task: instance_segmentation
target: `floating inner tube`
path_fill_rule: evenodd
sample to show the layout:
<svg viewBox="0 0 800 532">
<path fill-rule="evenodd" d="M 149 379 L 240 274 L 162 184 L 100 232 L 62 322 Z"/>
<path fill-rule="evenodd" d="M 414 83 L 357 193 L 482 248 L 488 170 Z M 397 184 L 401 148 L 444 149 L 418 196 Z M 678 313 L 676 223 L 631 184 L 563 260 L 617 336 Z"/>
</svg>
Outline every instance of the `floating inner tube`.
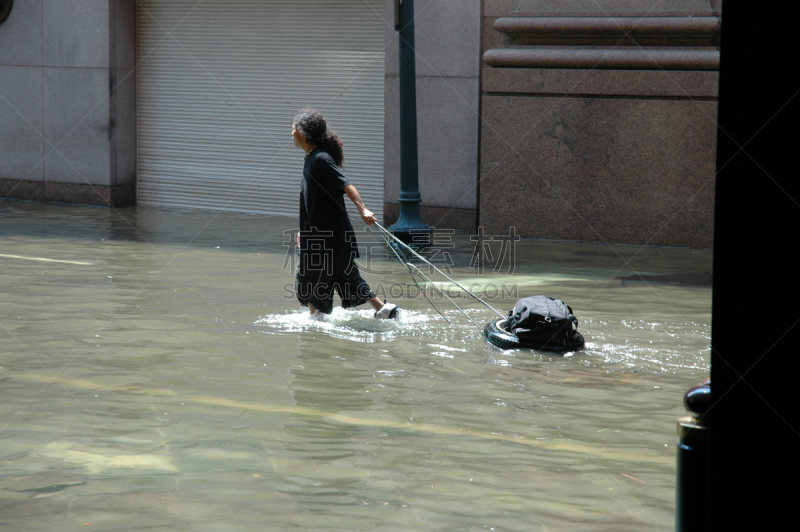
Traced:
<svg viewBox="0 0 800 532">
<path fill-rule="evenodd" d="M 484 329 L 484 335 L 487 341 L 500 348 L 505 349 L 532 348 L 532 349 L 556 352 L 564 352 L 576 350 L 582 348 L 585 344 L 585 339 L 577 330 L 572 340 L 565 345 L 545 345 L 521 340 L 507 329 L 507 323 L 505 319 L 499 319 L 489 322 Z"/>
</svg>

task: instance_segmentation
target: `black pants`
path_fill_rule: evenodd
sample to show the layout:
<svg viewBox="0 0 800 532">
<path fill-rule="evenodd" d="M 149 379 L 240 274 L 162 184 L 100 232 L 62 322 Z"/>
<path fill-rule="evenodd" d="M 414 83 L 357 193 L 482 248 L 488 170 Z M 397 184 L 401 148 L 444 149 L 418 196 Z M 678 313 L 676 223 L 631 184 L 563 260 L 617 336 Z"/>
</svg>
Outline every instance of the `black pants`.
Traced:
<svg viewBox="0 0 800 532">
<path fill-rule="evenodd" d="M 350 262 L 330 268 L 311 269 L 298 266 L 295 284 L 296 294 L 299 302 L 304 306 L 311 304 L 322 313 L 328 314 L 332 313 L 334 291 L 340 296 L 344 308 L 356 307 L 376 297 L 367 283 L 360 275 L 358 268 L 354 262 Z"/>
</svg>

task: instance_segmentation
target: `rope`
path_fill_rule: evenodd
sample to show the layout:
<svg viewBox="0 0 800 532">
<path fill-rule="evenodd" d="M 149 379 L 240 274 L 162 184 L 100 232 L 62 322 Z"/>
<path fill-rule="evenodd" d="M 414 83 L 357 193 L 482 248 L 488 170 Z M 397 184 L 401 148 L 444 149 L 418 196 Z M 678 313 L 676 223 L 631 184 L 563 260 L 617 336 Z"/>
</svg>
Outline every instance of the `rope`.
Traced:
<svg viewBox="0 0 800 532">
<path fill-rule="evenodd" d="M 501 318 L 505 318 L 506 316 L 454 280 L 431 263 L 426 259 L 417 253 L 410 247 L 403 242 L 386 229 L 376 222 L 373 224 L 378 227 L 384 234 L 390 237 L 407 249 L 416 257 L 428 265 L 458 287 L 491 310 Z"/>
</svg>

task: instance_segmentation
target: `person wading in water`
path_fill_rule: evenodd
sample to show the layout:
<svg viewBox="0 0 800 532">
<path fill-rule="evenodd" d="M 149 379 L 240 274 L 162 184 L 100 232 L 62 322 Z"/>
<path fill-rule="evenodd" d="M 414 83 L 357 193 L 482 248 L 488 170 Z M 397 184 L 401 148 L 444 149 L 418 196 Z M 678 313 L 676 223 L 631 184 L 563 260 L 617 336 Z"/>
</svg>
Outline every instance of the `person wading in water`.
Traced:
<svg viewBox="0 0 800 532">
<path fill-rule="evenodd" d="M 331 130 L 322 114 L 312 109 L 303 109 L 295 116 L 292 132 L 294 144 L 306 152 L 300 196 L 300 231 L 298 237 L 300 255 L 295 284 L 297 298 L 302 305 L 308 307 L 312 315 L 316 313 L 328 314 L 332 312 L 334 290 L 339 294 L 344 308 L 354 307 L 369 302 L 375 310 L 375 318 L 389 319 L 397 316 L 400 307 L 380 300 L 361 276 L 355 261 L 359 256 L 355 234 L 345 207 L 343 196 L 347 195 L 355 205 L 363 221 L 369 225 L 377 221 L 375 215 L 365 207 L 356 189 L 340 169 L 344 162 L 342 141 L 335 131 Z"/>
</svg>

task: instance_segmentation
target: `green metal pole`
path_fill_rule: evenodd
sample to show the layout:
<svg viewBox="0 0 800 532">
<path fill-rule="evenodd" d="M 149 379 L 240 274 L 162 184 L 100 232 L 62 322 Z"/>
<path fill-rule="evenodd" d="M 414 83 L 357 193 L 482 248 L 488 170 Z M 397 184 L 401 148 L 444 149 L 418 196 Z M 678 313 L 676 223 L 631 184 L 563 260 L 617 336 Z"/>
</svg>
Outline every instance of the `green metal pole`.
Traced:
<svg viewBox="0 0 800 532">
<path fill-rule="evenodd" d="M 413 0 L 395 0 L 395 29 L 399 30 L 400 104 L 401 154 L 401 189 L 398 199 L 400 206 L 399 220 L 388 228 L 403 241 L 410 241 L 414 235 L 427 235 L 431 227 L 421 220 L 420 211 L 421 196 L 419 191 L 418 180 L 417 128 L 416 115 L 416 86 L 414 40 L 414 11 Z"/>
</svg>

